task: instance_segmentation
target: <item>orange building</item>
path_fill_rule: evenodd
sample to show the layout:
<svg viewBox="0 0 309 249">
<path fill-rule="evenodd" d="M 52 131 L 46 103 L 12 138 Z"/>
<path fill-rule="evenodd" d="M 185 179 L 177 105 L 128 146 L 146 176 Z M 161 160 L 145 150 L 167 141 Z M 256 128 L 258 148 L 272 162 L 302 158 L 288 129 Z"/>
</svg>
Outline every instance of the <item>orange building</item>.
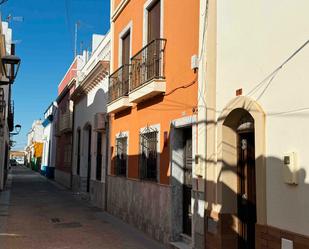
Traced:
<svg viewBox="0 0 309 249">
<path fill-rule="evenodd" d="M 199 220 L 198 215 L 193 206 L 194 199 L 204 198 L 193 181 L 194 169 L 194 158 L 197 140 L 196 122 L 198 94 L 197 71 L 195 66 L 198 62 L 199 30 L 199 0 L 111 0 L 111 16 L 112 50 L 111 73 L 109 83 L 109 98 L 107 110 L 110 115 L 110 150 L 111 160 L 108 179 L 108 211 L 143 230 L 156 239 L 167 244 L 173 241 L 184 241 L 203 244 L 203 221 Z"/>
</svg>

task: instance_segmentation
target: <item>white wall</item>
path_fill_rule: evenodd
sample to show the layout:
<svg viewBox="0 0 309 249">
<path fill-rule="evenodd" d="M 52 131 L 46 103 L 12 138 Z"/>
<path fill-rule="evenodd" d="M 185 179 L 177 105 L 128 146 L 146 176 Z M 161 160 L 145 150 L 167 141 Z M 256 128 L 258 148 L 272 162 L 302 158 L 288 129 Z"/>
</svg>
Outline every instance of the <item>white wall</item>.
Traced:
<svg viewBox="0 0 309 249">
<path fill-rule="evenodd" d="M 87 133 L 84 129 L 86 124 L 90 124 L 93 130 L 94 124 L 94 117 L 96 113 L 106 112 L 107 95 L 108 77 L 103 80 L 97 86 L 75 105 L 74 135 L 74 152 L 73 165 L 74 171 L 76 174 L 77 156 L 77 129 L 80 128 L 81 130 L 81 176 L 86 177 L 87 173 L 86 166 L 87 168 L 87 154 L 88 142 Z M 92 168 L 91 179 L 95 179 L 96 159 L 96 132 L 92 131 Z"/>
<path fill-rule="evenodd" d="M 262 93 L 269 80 L 257 91 L 250 96 L 258 102 L 267 114 L 266 119 L 267 186 L 267 223 L 272 226 L 303 234 L 309 235 L 309 159 L 308 155 L 309 141 L 309 100 L 308 96 L 309 84 L 309 44 L 280 70 L 263 95 Z M 220 112 L 235 95 L 236 89 L 243 88 L 243 95 L 247 95 L 251 90 L 309 39 L 309 27 L 308 16 L 309 2 L 305 0 L 290 1 L 286 0 L 257 0 L 253 1 L 241 0 L 229 1 L 219 0 L 217 7 L 217 111 L 219 116 Z M 299 163 L 301 170 L 299 186 L 290 186 L 284 183 L 282 175 L 282 159 L 285 153 L 290 151 L 297 151 L 299 158 Z"/>
<path fill-rule="evenodd" d="M 48 124 L 47 126 L 43 128 L 43 151 L 42 166 L 50 166 L 47 164 L 49 164 L 48 160 L 49 156 L 50 138 L 51 139 L 50 135 L 51 131 L 51 124 Z"/>
</svg>

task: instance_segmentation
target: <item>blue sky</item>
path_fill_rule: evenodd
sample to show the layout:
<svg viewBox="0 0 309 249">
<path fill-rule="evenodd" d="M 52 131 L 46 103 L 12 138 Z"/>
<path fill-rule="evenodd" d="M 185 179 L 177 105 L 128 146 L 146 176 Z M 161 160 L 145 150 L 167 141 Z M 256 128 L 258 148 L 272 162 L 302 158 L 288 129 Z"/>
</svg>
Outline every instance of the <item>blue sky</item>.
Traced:
<svg viewBox="0 0 309 249">
<path fill-rule="evenodd" d="M 84 48 L 90 48 L 92 33 L 104 34 L 109 30 L 110 0 L 29 0 L 25 1 L 17 0 L 7 0 L 9 1 L 1 6 L 2 19 L 6 19 L 9 14 L 16 17 L 24 17 L 24 22 L 11 21 L 10 26 L 13 30 L 13 40 L 17 41 L 16 50 L 16 54 L 23 60 L 16 80 L 13 86 L 13 97 L 15 104 L 15 124 L 22 124 L 22 130 L 20 134 L 13 139 L 17 141 L 15 149 L 25 148 L 27 138 L 26 135 L 35 119 L 43 118 L 43 113 L 57 95 L 57 87 L 73 59 L 74 37 L 74 26 L 77 21 L 81 21 L 81 25 L 79 31 L 77 46 L 79 51 L 82 43 Z"/>
</svg>

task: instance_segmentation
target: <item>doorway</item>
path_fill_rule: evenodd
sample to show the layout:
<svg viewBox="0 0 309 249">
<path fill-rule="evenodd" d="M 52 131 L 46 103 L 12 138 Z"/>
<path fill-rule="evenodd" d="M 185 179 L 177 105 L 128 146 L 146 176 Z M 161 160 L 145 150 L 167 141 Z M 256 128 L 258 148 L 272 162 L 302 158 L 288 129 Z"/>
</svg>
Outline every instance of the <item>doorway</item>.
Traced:
<svg viewBox="0 0 309 249">
<path fill-rule="evenodd" d="M 91 142 L 92 138 L 92 128 L 89 124 L 88 129 L 88 139 L 87 156 L 87 186 L 86 190 L 88 194 L 90 190 L 90 186 L 91 170 L 91 146 L 92 140 Z"/>
<path fill-rule="evenodd" d="M 237 212 L 239 221 L 238 242 L 238 249 L 255 249 L 255 225 L 257 220 L 256 209 L 256 196 L 255 163 L 255 148 L 254 131 L 250 131 L 238 131 L 238 161 L 237 165 L 238 181 L 238 189 L 237 208 Z"/>
<path fill-rule="evenodd" d="M 189 236 L 191 236 L 192 232 L 192 212 L 191 201 L 192 193 L 191 195 L 192 189 L 192 127 L 184 129 L 183 134 L 183 148 L 184 159 L 183 157 L 184 163 L 183 162 L 184 168 L 184 172 L 183 193 L 183 233 Z"/>
</svg>

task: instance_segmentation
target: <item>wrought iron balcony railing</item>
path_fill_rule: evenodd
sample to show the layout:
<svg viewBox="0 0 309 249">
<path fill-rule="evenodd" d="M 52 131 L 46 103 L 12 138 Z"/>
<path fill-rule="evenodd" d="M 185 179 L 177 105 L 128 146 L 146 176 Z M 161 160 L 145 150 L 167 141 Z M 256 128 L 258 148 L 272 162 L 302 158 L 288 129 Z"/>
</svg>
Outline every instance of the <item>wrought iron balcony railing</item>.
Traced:
<svg viewBox="0 0 309 249">
<path fill-rule="evenodd" d="M 129 91 L 130 67 L 132 66 L 128 64 L 126 64 L 122 66 L 111 75 L 110 74 L 109 80 L 108 99 L 108 103 L 112 102 L 117 99 L 124 96 L 127 96 Z"/>
<path fill-rule="evenodd" d="M 65 113 L 61 113 L 59 117 L 58 126 L 58 131 L 59 133 L 71 131 L 72 129 L 72 118 L 73 116 L 71 111 L 67 110 Z"/>
<path fill-rule="evenodd" d="M 140 50 L 137 54 L 132 57 L 131 62 L 132 68 L 131 72 L 130 91 L 132 91 L 142 85 L 153 79 L 164 79 L 165 77 L 164 64 L 166 39 L 155 39 L 148 44 Z"/>
</svg>

